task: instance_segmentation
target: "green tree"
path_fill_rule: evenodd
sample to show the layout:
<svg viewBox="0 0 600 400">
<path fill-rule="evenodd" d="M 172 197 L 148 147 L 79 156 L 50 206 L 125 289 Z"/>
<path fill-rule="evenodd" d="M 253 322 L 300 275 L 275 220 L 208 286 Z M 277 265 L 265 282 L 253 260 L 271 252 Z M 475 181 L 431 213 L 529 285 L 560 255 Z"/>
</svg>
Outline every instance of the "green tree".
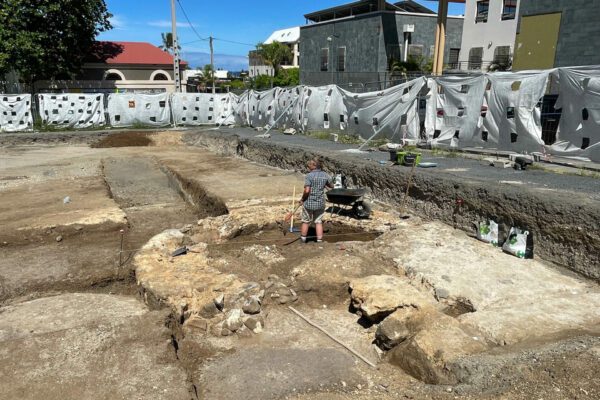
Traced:
<svg viewBox="0 0 600 400">
<path fill-rule="evenodd" d="M 257 75 L 252 81 L 252 88 L 254 89 L 261 90 L 266 89 L 270 87 L 272 87 L 272 77 L 268 75 Z"/>
<path fill-rule="evenodd" d="M 203 82 L 205 86 L 212 86 L 212 85 L 215 80 L 215 72 L 212 65 L 211 64 L 207 64 L 203 67 L 202 74 L 202 82 Z"/>
<path fill-rule="evenodd" d="M 98 34 L 112 28 L 109 19 L 112 15 L 108 11 L 104 0 L 28 0 L 3 0 L 0 4 L 0 75 L 13 70 L 33 89 L 33 85 L 36 80 L 64 78 L 68 78 L 79 71 L 85 59 L 96 51 L 95 39 Z"/>
<path fill-rule="evenodd" d="M 279 70 L 274 79 L 274 84 L 277 86 L 284 87 L 291 86 L 295 86 L 299 85 L 299 68 L 283 68 Z"/>
<path fill-rule="evenodd" d="M 170 53 L 170 54 L 174 54 L 174 48 L 173 35 L 170 31 L 166 33 L 161 33 L 161 36 L 162 44 L 158 47 L 162 50 Z M 178 50 L 181 50 L 181 46 L 177 45 Z"/>
<path fill-rule="evenodd" d="M 258 55 L 262 58 L 266 65 L 271 66 L 274 71 L 274 75 L 277 75 L 281 64 L 284 60 L 288 60 L 292 58 L 292 54 L 291 50 L 288 46 L 277 41 L 272 41 L 274 42 L 268 44 L 260 43 L 256 46 L 256 50 Z M 271 82 L 271 87 L 273 87 L 273 76 Z"/>
</svg>

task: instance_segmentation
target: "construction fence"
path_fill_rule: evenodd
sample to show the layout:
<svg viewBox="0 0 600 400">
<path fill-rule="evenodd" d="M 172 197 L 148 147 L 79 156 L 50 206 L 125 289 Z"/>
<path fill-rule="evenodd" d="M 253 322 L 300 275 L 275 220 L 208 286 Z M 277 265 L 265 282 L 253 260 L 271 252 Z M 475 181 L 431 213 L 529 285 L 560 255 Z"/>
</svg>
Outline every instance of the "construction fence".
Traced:
<svg viewBox="0 0 600 400">
<path fill-rule="evenodd" d="M 535 71 L 490 73 L 476 76 L 419 77 L 382 90 L 356 93 L 335 85 L 313 87 L 275 88 L 261 92 L 250 90 L 238 95 L 232 93 L 216 94 L 197 93 L 155 94 L 39 94 L 33 98 L 29 95 L 0 95 L 0 132 L 32 131 L 35 117 L 40 124 L 60 128 L 87 129 L 109 125 L 113 127 L 156 126 L 245 125 L 255 127 L 293 128 L 296 132 L 321 131 L 342 132 L 367 139 L 375 137 L 411 143 L 428 142 L 431 146 L 452 149 L 477 148 L 526 153 L 534 152 L 585 159 L 600 162 L 600 66 Z"/>
</svg>

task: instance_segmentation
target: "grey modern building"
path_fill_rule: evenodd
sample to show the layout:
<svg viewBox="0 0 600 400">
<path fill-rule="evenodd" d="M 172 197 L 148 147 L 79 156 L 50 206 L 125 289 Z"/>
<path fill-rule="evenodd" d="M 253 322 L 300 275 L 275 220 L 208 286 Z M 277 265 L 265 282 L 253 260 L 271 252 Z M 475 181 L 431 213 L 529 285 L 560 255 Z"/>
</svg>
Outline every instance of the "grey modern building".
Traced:
<svg viewBox="0 0 600 400">
<path fill-rule="evenodd" d="M 600 0 L 520 0 L 519 23 L 517 29 L 513 69 L 518 70 L 572 66 L 600 64 L 600 52 L 595 44 L 600 38 Z"/>
<path fill-rule="evenodd" d="M 390 78 L 390 67 L 394 61 L 405 61 L 410 58 L 419 59 L 425 63 L 433 56 L 434 50 L 437 14 L 413 1 L 403 1 L 393 4 L 378 0 L 363 0 L 315 12 L 305 15 L 308 24 L 300 29 L 300 79 L 302 84 L 312 85 L 337 84 L 343 86 L 362 85 L 385 81 Z M 463 25 L 463 17 L 450 16 L 447 21 L 445 63 L 450 64 L 458 63 Z"/>
</svg>

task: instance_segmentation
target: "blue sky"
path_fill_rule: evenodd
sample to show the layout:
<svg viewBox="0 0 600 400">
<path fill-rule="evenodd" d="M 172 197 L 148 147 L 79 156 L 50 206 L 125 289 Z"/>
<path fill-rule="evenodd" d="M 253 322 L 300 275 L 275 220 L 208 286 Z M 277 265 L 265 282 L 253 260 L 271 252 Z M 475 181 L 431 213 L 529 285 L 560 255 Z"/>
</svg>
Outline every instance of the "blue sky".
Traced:
<svg viewBox="0 0 600 400">
<path fill-rule="evenodd" d="M 208 41 L 200 40 L 211 35 L 219 40 L 215 40 L 215 67 L 234 71 L 247 68 L 247 55 L 256 43 L 266 40 L 274 30 L 305 24 L 304 14 L 322 9 L 347 3 L 353 0 L 249 0 L 210 1 L 202 0 L 178 0 L 177 8 L 178 34 L 182 49 L 182 57 L 194 67 L 209 63 L 209 48 Z M 114 15 L 112 19 L 113 29 L 100 35 L 99 40 L 130 41 L 145 41 L 157 45 L 161 45 L 161 32 L 168 32 L 171 28 L 170 0 L 105 0 L 110 12 Z M 464 13 L 464 5 L 454 4 L 450 6 L 450 14 L 456 15 Z M 416 0 L 420 3 L 437 11 L 437 1 Z M 182 7 L 191 22 L 195 32 L 185 18 Z"/>
</svg>

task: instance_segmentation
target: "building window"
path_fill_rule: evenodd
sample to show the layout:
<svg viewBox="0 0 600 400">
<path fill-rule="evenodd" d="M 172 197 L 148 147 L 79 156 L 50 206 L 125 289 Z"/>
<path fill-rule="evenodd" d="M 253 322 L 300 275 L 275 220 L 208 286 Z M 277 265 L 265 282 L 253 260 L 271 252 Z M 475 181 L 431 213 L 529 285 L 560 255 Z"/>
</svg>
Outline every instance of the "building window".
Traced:
<svg viewBox="0 0 600 400">
<path fill-rule="evenodd" d="M 502 16 L 502 20 L 512 20 L 516 18 L 517 2 L 517 0 L 504 0 L 504 3 Z"/>
<path fill-rule="evenodd" d="M 409 45 L 408 50 L 408 56 L 412 58 L 419 58 L 423 56 L 424 50 L 423 45 Z"/>
<path fill-rule="evenodd" d="M 450 69 L 458 69 L 459 67 L 459 60 L 460 48 L 451 48 L 449 51 L 449 56 L 448 65 Z"/>
<path fill-rule="evenodd" d="M 469 54 L 468 68 L 471 70 L 477 70 L 481 69 L 482 65 L 483 47 L 478 47 L 476 48 L 471 48 Z"/>
<path fill-rule="evenodd" d="M 170 79 L 163 73 L 158 73 L 154 76 L 153 80 L 156 81 L 167 81 Z"/>
<path fill-rule="evenodd" d="M 323 48 L 321 51 L 321 57 L 320 70 L 323 71 L 328 71 L 329 67 L 329 49 L 327 48 Z"/>
<path fill-rule="evenodd" d="M 488 18 L 489 6 L 489 0 L 483 0 L 477 2 L 477 7 L 476 22 L 487 22 Z"/>
<path fill-rule="evenodd" d="M 338 66 L 337 70 L 341 72 L 345 71 L 346 57 L 346 47 L 339 47 L 338 50 Z"/>
<path fill-rule="evenodd" d="M 499 46 L 495 48 L 494 55 L 493 63 L 499 66 L 507 67 L 510 66 L 510 46 Z"/>
<path fill-rule="evenodd" d="M 106 75 L 105 80 L 110 81 L 118 81 L 122 80 L 121 76 L 116 73 L 110 73 Z"/>
</svg>

